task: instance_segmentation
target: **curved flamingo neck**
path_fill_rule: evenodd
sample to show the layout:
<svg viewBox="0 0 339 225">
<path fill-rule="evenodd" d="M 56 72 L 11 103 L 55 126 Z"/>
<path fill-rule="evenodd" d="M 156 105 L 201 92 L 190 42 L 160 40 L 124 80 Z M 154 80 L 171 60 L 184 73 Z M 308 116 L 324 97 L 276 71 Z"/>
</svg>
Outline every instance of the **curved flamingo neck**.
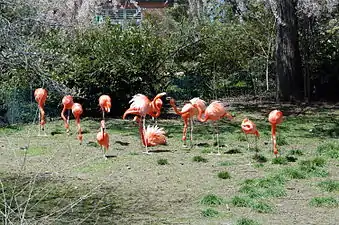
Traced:
<svg viewBox="0 0 339 225">
<path fill-rule="evenodd" d="M 207 117 L 205 113 L 204 119 L 203 117 L 202 119 L 203 111 L 200 107 L 195 107 L 198 109 L 198 113 L 197 118 L 200 122 L 206 122 L 208 119 L 208 115 Z"/>
<path fill-rule="evenodd" d="M 174 110 L 176 114 L 181 115 L 183 114 L 178 110 L 178 109 L 175 104 L 175 101 L 171 102 L 170 103 L 170 104 Z"/>
</svg>

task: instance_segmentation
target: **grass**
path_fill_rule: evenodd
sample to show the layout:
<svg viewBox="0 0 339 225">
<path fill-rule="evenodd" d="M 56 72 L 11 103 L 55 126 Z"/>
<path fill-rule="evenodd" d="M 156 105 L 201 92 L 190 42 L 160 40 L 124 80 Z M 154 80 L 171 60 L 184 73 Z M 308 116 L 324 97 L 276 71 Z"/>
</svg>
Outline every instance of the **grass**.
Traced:
<svg viewBox="0 0 339 225">
<path fill-rule="evenodd" d="M 223 172 L 219 172 L 218 175 L 219 178 L 222 179 L 230 179 L 231 177 L 229 173 L 230 172 L 224 171 Z"/>
<path fill-rule="evenodd" d="M 201 213 L 203 217 L 217 217 L 219 214 L 220 213 L 216 210 L 211 208 L 207 208 L 209 209 L 204 210 L 203 209 Z"/>
<path fill-rule="evenodd" d="M 29 205 L 26 224 L 35 223 L 45 224 L 41 219 L 66 207 L 66 209 L 49 217 L 52 221 L 46 221 L 50 224 L 64 224 L 68 223 L 81 224 L 112 224 L 112 220 L 117 224 L 215 224 L 254 224 L 258 221 L 264 224 L 277 223 L 292 224 L 296 221 L 302 221 L 306 224 L 316 224 L 321 217 L 324 224 L 329 224 L 339 219 L 332 209 L 318 209 L 314 207 L 338 207 L 338 185 L 337 176 L 338 162 L 336 157 L 337 141 L 333 139 L 327 140 L 323 134 L 322 139 L 307 131 L 313 127 L 331 127 L 336 120 L 331 114 L 316 113 L 287 117 L 277 130 L 284 136 L 278 135 L 279 145 L 285 145 L 282 149 L 284 154 L 276 161 L 271 149 L 270 128 L 267 122 L 266 108 L 258 112 L 256 107 L 254 112 L 238 112 L 239 117 L 250 115 L 262 135 L 257 144 L 261 154 L 252 160 L 253 152 L 248 152 L 246 143 L 237 121 L 223 121 L 220 130 L 221 143 L 227 143 L 222 149 L 223 154 L 214 156 L 203 154 L 212 151 L 212 136 L 213 130 L 208 123 L 196 123 L 194 129 L 194 142 L 199 143 L 187 152 L 182 147 L 182 120 L 158 119 L 158 125 L 170 133 L 167 139 L 169 145 L 152 147 L 152 154 L 143 154 L 137 127 L 130 117 L 125 120 L 107 118 L 108 132 L 111 140 L 108 154 L 118 156 L 104 159 L 95 138 L 99 127 L 99 120 L 84 120 L 82 126 L 85 131 L 83 145 L 79 145 L 76 136 L 74 121 L 71 122 L 72 134 L 67 138 L 62 120 L 46 123 L 47 131 L 57 132 L 47 137 L 36 137 L 37 125 L 20 125 L 12 129 L 0 130 L 0 171 L 21 173 L 26 176 L 25 180 L 14 182 L 19 175 L 13 175 L 10 181 L 1 174 L 1 181 L 5 186 L 6 204 L 0 196 L 0 209 L 3 213 L 5 205 L 12 207 L 13 224 L 19 224 L 23 207 L 18 209 L 14 200 L 10 204 L 10 197 L 13 193 L 19 205 L 24 206 L 36 175 L 38 176 L 32 193 L 34 197 Z M 290 201 L 295 198 L 307 198 L 308 204 L 303 201 Z M 28 146 L 26 158 L 24 159 L 22 146 Z M 155 122 L 147 118 L 146 123 L 151 125 Z M 228 210 L 228 204 L 232 207 L 245 207 Z M 25 166 L 19 164 L 26 160 Z M 17 190 L 12 190 L 16 184 Z M 77 203 L 71 208 L 72 203 Z"/>
<path fill-rule="evenodd" d="M 339 205 L 339 201 L 333 197 L 315 197 L 310 200 L 310 205 L 316 207 L 327 207 L 329 208 L 334 207 L 338 207 Z"/>
<path fill-rule="evenodd" d="M 194 156 L 193 159 L 194 162 L 201 162 L 206 163 L 208 160 L 205 158 L 201 156 Z"/>
<path fill-rule="evenodd" d="M 317 153 L 323 156 L 335 159 L 339 159 L 339 144 L 335 143 L 324 143 L 326 144 L 319 145 L 317 148 Z"/>
<path fill-rule="evenodd" d="M 168 164 L 168 160 L 166 159 L 158 159 L 157 162 L 158 165 L 164 165 Z"/>
<path fill-rule="evenodd" d="M 236 221 L 236 225 L 260 225 L 260 223 L 252 219 L 246 218 L 241 218 Z"/>
<path fill-rule="evenodd" d="M 273 158 L 272 160 L 272 164 L 277 164 L 284 165 L 288 164 L 288 160 L 284 157 L 280 156 L 281 157 Z"/>
<path fill-rule="evenodd" d="M 225 202 L 224 199 L 213 194 L 209 194 L 209 195 L 204 196 L 200 201 L 201 204 L 206 205 L 214 206 L 223 204 Z"/>
<path fill-rule="evenodd" d="M 260 154 L 257 154 L 253 156 L 253 158 L 256 162 L 260 163 L 264 163 L 268 161 L 266 157 L 265 156 Z"/>
<path fill-rule="evenodd" d="M 325 180 L 327 181 L 323 181 L 319 183 L 318 184 L 317 186 L 321 188 L 323 191 L 332 192 L 338 192 L 339 190 L 339 181 L 331 180 Z"/>
</svg>

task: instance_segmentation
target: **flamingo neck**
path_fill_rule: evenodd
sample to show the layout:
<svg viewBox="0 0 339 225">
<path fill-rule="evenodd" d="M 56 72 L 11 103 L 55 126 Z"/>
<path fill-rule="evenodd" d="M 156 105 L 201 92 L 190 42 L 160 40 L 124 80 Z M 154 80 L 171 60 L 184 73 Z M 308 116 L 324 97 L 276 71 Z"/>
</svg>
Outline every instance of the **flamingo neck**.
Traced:
<svg viewBox="0 0 339 225">
<path fill-rule="evenodd" d="M 204 118 L 202 118 L 203 112 L 201 108 L 200 107 L 196 107 L 198 110 L 198 114 L 197 119 L 201 122 L 206 122 L 208 118 L 205 114 Z"/>
</svg>

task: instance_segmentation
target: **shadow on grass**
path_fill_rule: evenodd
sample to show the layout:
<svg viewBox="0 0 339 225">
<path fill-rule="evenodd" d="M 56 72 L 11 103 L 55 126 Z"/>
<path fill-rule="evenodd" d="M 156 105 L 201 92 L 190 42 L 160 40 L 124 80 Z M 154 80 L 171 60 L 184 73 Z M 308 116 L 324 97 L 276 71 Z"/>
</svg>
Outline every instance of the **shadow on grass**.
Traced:
<svg viewBox="0 0 339 225">
<path fill-rule="evenodd" d="M 114 186 L 99 185 L 95 186 L 92 184 L 81 181 L 71 183 L 61 178 L 52 178 L 52 174 L 48 173 L 42 173 L 37 175 L 33 183 L 34 175 L 29 177 L 23 177 L 17 174 L 5 174 L 1 173 L 1 182 L 3 186 L 0 207 L 1 212 L 7 213 L 7 222 L 3 216 L 0 220 L 4 223 L 20 224 L 20 221 L 28 224 L 32 221 L 43 224 L 89 224 L 136 224 L 142 220 L 149 220 L 142 215 L 149 215 L 158 210 L 155 205 L 154 208 L 147 199 L 143 199 L 144 204 L 136 204 L 131 198 L 139 198 L 131 195 L 125 196 L 117 192 Z M 139 214 L 136 219 L 136 214 Z"/>
</svg>

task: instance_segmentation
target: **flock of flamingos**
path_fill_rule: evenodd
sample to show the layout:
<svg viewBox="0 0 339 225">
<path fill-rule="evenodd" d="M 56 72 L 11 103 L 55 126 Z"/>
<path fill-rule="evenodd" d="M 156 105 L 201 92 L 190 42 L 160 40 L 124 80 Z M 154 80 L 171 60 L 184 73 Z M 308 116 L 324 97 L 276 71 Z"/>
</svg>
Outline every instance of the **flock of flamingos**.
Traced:
<svg viewBox="0 0 339 225">
<path fill-rule="evenodd" d="M 155 96 L 151 102 L 145 95 L 141 94 L 134 95 L 130 102 L 130 108 L 126 110 L 123 116 L 123 120 L 129 114 L 135 115 L 133 121 L 137 122 L 139 126 L 139 132 L 142 144 L 145 146 L 146 150 L 144 153 L 148 153 L 148 147 L 164 144 L 166 144 L 166 138 L 164 130 L 156 125 L 146 127 L 145 122 L 146 115 L 149 115 L 154 118 L 158 118 L 163 104 L 161 97 L 166 96 L 165 91 Z M 200 122 L 206 122 L 210 120 L 215 122 L 225 117 L 231 120 L 233 119 L 230 113 L 227 112 L 223 104 L 219 101 L 213 101 L 210 105 L 206 107 L 206 102 L 198 98 L 193 98 L 182 107 L 181 111 L 176 107 L 175 100 L 170 97 L 166 97 L 176 113 L 182 117 L 184 124 L 182 139 L 186 147 L 186 139 L 187 129 L 190 124 L 190 143 L 192 146 L 193 119 L 195 115 Z M 77 138 L 81 145 L 83 137 L 80 122 L 80 117 L 83 112 L 82 106 L 78 103 L 74 103 L 72 96 L 68 95 L 63 97 L 62 101 L 63 107 L 61 114 L 68 135 L 69 133 L 69 120 L 71 111 L 75 118 L 78 132 Z M 109 136 L 106 131 L 105 122 L 105 112 L 109 113 L 111 106 L 111 98 L 107 95 L 101 95 L 98 102 L 102 112 L 102 119 L 100 123 L 100 129 L 96 137 L 97 141 L 104 151 L 105 158 L 109 147 Z M 45 133 L 44 127 L 45 123 L 45 116 L 44 107 L 47 97 L 47 90 L 42 88 L 37 88 L 34 93 L 35 100 L 37 101 L 39 110 L 39 137 L 42 129 Z M 270 112 L 268 119 L 271 125 L 273 152 L 276 157 L 278 156 L 278 151 L 276 143 L 276 126 L 282 122 L 283 116 L 282 112 L 278 110 L 274 110 Z M 255 134 L 256 142 L 260 135 L 254 122 L 246 118 L 240 124 L 248 142 L 247 134 Z M 220 156 L 219 146 L 218 131 L 216 135 L 217 139 L 218 153 Z M 64 115 L 67 110 L 67 119 Z"/>
</svg>

